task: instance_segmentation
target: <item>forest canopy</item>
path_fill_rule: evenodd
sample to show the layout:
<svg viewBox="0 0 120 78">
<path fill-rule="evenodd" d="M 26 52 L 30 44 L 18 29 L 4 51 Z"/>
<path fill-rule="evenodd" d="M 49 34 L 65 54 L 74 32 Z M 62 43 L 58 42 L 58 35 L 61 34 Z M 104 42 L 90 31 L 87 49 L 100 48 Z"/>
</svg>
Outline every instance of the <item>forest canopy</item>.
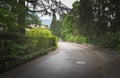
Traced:
<svg viewBox="0 0 120 78">
<path fill-rule="evenodd" d="M 63 19 L 62 23 L 61 36 L 64 40 L 75 42 L 81 43 L 81 41 L 88 43 L 92 43 L 92 44 L 104 47 L 116 49 L 119 51 L 120 51 L 120 32 L 120 0 L 81 0 L 73 3 L 73 7 L 71 11 L 67 14 L 62 17 Z M 83 38 L 84 37 L 86 38 Z M 83 40 L 84 39 L 86 40 Z"/>
<path fill-rule="evenodd" d="M 7 0 L 4 0 L 0 1 L 0 15 L 1 17 L 0 22 L 1 26 L 5 25 L 4 26 L 7 31 L 13 31 L 24 34 L 25 32 L 25 19 L 27 15 L 28 17 L 28 14 L 32 13 L 36 13 L 36 12 L 42 15 L 52 15 L 53 12 L 58 13 L 60 16 L 63 12 L 64 13 L 70 10 L 69 8 L 68 8 L 63 4 L 59 1 L 53 0 L 9 0 L 11 1 Z"/>
</svg>

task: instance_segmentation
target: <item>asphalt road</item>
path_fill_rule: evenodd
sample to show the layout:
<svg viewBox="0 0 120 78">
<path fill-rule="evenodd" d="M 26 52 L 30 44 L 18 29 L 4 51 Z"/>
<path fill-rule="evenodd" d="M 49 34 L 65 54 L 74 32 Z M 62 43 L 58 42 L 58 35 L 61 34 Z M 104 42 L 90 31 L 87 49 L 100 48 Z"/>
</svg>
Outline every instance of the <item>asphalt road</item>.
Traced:
<svg viewBox="0 0 120 78">
<path fill-rule="evenodd" d="M 109 62 L 111 57 L 107 55 L 107 54 L 103 52 L 99 52 L 98 50 L 81 45 L 78 45 L 73 43 L 63 42 L 59 42 L 59 46 L 57 50 L 49 52 L 48 54 L 30 62 L 17 67 L 15 67 L 15 68 L 0 74 L 0 78 L 111 78 L 107 76 L 106 72 L 104 68 L 104 64 Z"/>
</svg>

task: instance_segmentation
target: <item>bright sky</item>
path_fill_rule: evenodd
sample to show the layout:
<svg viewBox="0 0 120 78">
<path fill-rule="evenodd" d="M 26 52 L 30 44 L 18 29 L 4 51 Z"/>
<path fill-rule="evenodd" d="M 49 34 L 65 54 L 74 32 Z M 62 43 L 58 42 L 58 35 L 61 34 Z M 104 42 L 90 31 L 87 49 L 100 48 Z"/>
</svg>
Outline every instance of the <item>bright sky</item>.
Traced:
<svg viewBox="0 0 120 78">
<path fill-rule="evenodd" d="M 77 0 L 60 0 L 61 2 L 70 8 L 72 8 L 72 4 Z"/>
<path fill-rule="evenodd" d="M 72 8 L 72 4 L 77 0 L 57 0 L 59 1 L 63 2 L 62 3 L 70 8 Z M 45 17 L 42 17 L 42 19 L 51 19 L 51 18 L 47 16 L 43 16 Z"/>
</svg>

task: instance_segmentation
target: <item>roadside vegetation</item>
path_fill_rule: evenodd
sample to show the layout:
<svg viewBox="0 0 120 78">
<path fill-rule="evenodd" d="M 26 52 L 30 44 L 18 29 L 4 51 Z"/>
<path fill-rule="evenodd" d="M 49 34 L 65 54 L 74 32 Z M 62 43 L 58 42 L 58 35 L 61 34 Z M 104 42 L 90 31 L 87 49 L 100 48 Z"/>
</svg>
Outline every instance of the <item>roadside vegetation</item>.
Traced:
<svg viewBox="0 0 120 78">
<path fill-rule="evenodd" d="M 57 48 L 57 41 L 58 41 L 57 37 L 53 35 L 49 29 L 47 29 L 47 27 L 42 28 L 41 25 L 41 21 L 36 12 L 40 13 L 42 15 L 51 15 L 49 11 L 52 10 L 53 6 L 48 9 L 45 8 L 52 5 L 51 4 L 58 9 L 55 11 L 59 11 L 59 9 L 61 9 L 60 5 L 63 5 L 62 3 L 59 3 L 59 5 L 55 5 L 56 1 L 58 3 L 57 1 L 47 0 L 37 1 L 39 0 L 34 1 L 30 0 L 1 0 L 0 3 L 0 72 L 4 71 L 8 69 L 29 61 L 39 57 L 42 55 L 46 54 L 48 51 L 53 50 Z M 40 7 L 42 6 L 43 11 L 37 11 L 39 6 Z M 64 4 L 64 7 L 61 8 L 66 8 L 67 10 L 67 7 Z M 34 25 L 35 26 L 31 28 L 30 25 Z M 47 3 L 48 5 L 45 4 Z M 36 8 L 37 6 L 37 10 Z"/>
<path fill-rule="evenodd" d="M 6 40 L 1 39 L 0 42 L 0 72 L 4 71 L 5 70 L 15 66 L 29 61 L 39 57 L 42 55 L 46 54 L 49 51 L 57 48 L 57 37 L 53 36 L 49 30 L 47 29 L 39 28 L 36 28 L 32 29 L 27 29 L 26 34 L 24 35 L 12 33 L 4 32 L 5 33 L 0 33 L 2 35 L 4 34 L 3 38 L 7 37 Z"/>
<path fill-rule="evenodd" d="M 79 0 L 74 2 L 73 4 L 73 8 L 71 9 L 68 8 L 63 4 L 60 1 L 52 0 L 6 0 L 1 0 L 0 3 L 0 72 L 15 66 L 29 61 L 42 55 L 47 53 L 47 51 L 57 48 L 57 36 L 65 41 L 67 41 L 79 43 L 86 43 L 91 44 L 102 47 L 109 48 L 116 50 L 120 55 L 120 4 L 120 0 Z M 45 15 L 53 16 L 51 25 L 50 30 L 42 28 L 40 28 L 41 25 L 41 21 L 36 13 L 36 12 L 44 16 Z M 28 26 L 33 24 L 37 27 L 39 24 L 39 28 L 31 28 Z M 57 20 L 56 13 L 60 16 L 60 20 Z"/>
<path fill-rule="evenodd" d="M 120 20 L 120 0 L 81 0 L 73 3 L 73 7 L 69 13 L 65 14 L 62 15 L 61 20 L 62 18 L 61 25 L 61 36 L 63 40 L 68 41 L 79 43 L 85 43 L 92 44 L 96 46 L 108 48 L 115 50 L 116 50 L 116 52 L 120 54 Z"/>
</svg>

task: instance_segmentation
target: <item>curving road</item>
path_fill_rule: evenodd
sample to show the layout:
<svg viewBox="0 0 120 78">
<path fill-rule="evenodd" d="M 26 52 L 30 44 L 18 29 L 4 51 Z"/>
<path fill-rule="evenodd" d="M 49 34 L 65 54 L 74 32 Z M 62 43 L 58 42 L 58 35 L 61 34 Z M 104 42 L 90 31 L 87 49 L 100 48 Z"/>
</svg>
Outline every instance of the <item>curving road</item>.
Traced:
<svg viewBox="0 0 120 78">
<path fill-rule="evenodd" d="M 90 47 L 87 47 L 83 45 L 74 44 L 74 43 L 63 42 L 59 42 L 59 48 L 57 50 L 50 52 L 46 55 L 39 58 L 35 60 L 25 64 L 17 67 L 6 72 L 0 74 L 0 78 L 111 78 L 115 75 L 117 75 L 117 76 L 112 78 L 120 78 L 120 77 L 116 77 L 119 75 L 118 71 L 117 73 L 113 73 L 112 76 L 111 76 L 111 74 L 108 69 L 105 68 L 107 63 L 109 63 L 112 59 L 113 61 L 112 56 L 111 56 L 107 53 L 103 52 L 107 50 L 101 50 Z"/>
</svg>

